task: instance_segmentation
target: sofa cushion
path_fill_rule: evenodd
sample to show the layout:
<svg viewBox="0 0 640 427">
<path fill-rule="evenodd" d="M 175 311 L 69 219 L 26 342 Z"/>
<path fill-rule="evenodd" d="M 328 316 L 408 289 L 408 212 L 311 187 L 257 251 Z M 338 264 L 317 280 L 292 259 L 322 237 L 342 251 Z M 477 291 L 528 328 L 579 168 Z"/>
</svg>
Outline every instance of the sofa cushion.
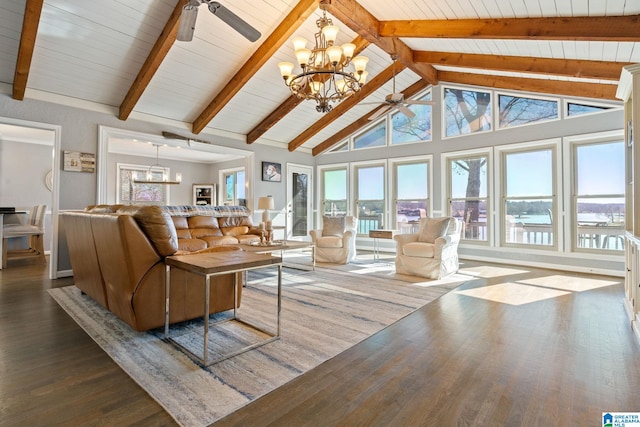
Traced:
<svg viewBox="0 0 640 427">
<path fill-rule="evenodd" d="M 440 218 L 427 218 L 423 219 L 420 228 L 418 235 L 418 242 L 434 243 L 437 238 L 445 236 L 449 225 L 450 218 L 446 217 Z"/>
<path fill-rule="evenodd" d="M 435 245 L 431 243 L 421 242 L 411 242 L 403 245 L 402 248 L 403 255 L 414 257 L 427 258 L 433 258 L 435 253 Z"/>
<path fill-rule="evenodd" d="M 345 216 L 323 216 L 323 223 L 322 236 L 333 236 L 342 237 L 344 233 L 346 222 Z"/>
<path fill-rule="evenodd" d="M 319 238 L 318 238 L 316 242 L 316 246 L 322 248 L 343 248 L 343 240 L 342 236 L 324 236 Z"/>
<path fill-rule="evenodd" d="M 187 218 L 188 223 L 191 236 L 193 238 L 199 239 L 204 237 L 215 236 L 222 236 L 223 234 L 219 227 L 218 218 L 211 216 L 195 216 Z"/>
<path fill-rule="evenodd" d="M 207 242 L 201 239 L 183 238 L 178 239 L 179 250 L 183 252 L 188 252 L 199 251 L 207 248 Z"/>
<path fill-rule="evenodd" d="M 238 238 L 231 236 L 203 236 L 199 238 L 206 243 L 207 247 L 214 247 L 226 245 L 234 245 L 238 243 Z"/>
<path fill-rule="evenodd" d="M 149 206 L 132 205 L 121 207 L 116 213 L 132 215 L 140 227 L 151 241 L 161 257 L 168 256 L 173 254 L 179 249 L 177 233 L 171 217 L 158 206 L 153 205 Z"/>
<path fill-rule="evenodd" d="M 173 216 L 172 219 L 173 220 L 177 235 L 179 240 L 182 239 L 191 239 L 192 237 L 189 228 L 187 217 L 177 217 Z"/>
</svg>

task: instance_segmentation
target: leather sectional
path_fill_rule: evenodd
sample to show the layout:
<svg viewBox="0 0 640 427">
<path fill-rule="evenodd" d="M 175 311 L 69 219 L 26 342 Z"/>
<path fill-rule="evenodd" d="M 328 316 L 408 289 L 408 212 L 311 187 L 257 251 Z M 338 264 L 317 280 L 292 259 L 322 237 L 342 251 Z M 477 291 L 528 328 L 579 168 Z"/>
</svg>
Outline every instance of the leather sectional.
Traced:
<svg viewBox="0 0 640 427">
<path fill-rule="evenodd" d="M 61 213 L 61 225 L 68 245 L 75 285 L 83 292 L 139 332 L 164 326 L 165 257 L 170 255 L 218 251 L 239 250 L 236 243 L 260 241 L 260 230 L 253 226 L 249 209 L 238 206 L 143 206 L 100 205 L 89 207 L 83 211 L 68 211 Z M 170 323 L 194 319 L 203 315 L 203 277 L 172 268 L 171 272 Z M 234 308 L 233 293 L 234 274 L 216 276 L 211 289 L 210 314 Z M 244 278 L 237 273 L 238 307 Z"/>
</svg>

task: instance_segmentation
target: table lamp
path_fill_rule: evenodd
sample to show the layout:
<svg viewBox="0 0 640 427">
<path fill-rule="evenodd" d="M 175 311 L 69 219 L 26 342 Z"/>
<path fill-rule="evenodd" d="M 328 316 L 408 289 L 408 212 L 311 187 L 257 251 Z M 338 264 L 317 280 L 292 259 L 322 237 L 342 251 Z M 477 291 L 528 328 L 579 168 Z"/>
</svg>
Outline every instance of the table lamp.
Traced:
<svg viewBox="0 0 640 427">
<path fill-rule="evenodd" d="M 265 197 L 259 197 L 258 204 L 257 208 L 263 210 L 262 217 L 262 221 L 266 224 L 269 219 L 269 210 L 274 210 L 275 208 L 274 201 L 273 197 L 269 195 Z"/>
</svg>

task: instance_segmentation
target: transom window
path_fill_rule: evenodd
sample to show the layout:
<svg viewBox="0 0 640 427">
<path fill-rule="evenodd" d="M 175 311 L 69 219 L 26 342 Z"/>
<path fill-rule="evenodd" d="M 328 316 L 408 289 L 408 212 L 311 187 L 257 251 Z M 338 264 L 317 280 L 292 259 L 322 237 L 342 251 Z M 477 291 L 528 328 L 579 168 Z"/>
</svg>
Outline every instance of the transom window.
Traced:
<svg viewBox="0 0 640 427">
<path fill-rule="evenodd" d="M 465 89 L 449 88 L 444 88 L 444 97 L 445 137 L 450 137 L 491 130 L 491 92 L 478 91 Z"/>
<path fill-rule="evenodd" d="M 498 106 L 499 110 L 498 125 L 499 128 L 504 128 L 544 121 L 558 119 L 559 117 L 558 101 L 514 96 L 512 95 L 498 94 Z"/>
</svg>

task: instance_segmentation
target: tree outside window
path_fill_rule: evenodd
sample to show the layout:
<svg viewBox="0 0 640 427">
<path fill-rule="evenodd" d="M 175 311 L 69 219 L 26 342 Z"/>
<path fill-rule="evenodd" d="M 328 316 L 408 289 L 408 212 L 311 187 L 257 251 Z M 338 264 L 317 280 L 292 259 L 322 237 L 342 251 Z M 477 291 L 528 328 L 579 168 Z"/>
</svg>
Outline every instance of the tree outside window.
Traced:
<svg viewBox="0 0 640 427">
<path fill-rule="evenodd" d="M 450 137 L 491 130 L 491 92 L 485 92 L 450 88 L 444 88 L 445 137 Z"/>
</svg>

